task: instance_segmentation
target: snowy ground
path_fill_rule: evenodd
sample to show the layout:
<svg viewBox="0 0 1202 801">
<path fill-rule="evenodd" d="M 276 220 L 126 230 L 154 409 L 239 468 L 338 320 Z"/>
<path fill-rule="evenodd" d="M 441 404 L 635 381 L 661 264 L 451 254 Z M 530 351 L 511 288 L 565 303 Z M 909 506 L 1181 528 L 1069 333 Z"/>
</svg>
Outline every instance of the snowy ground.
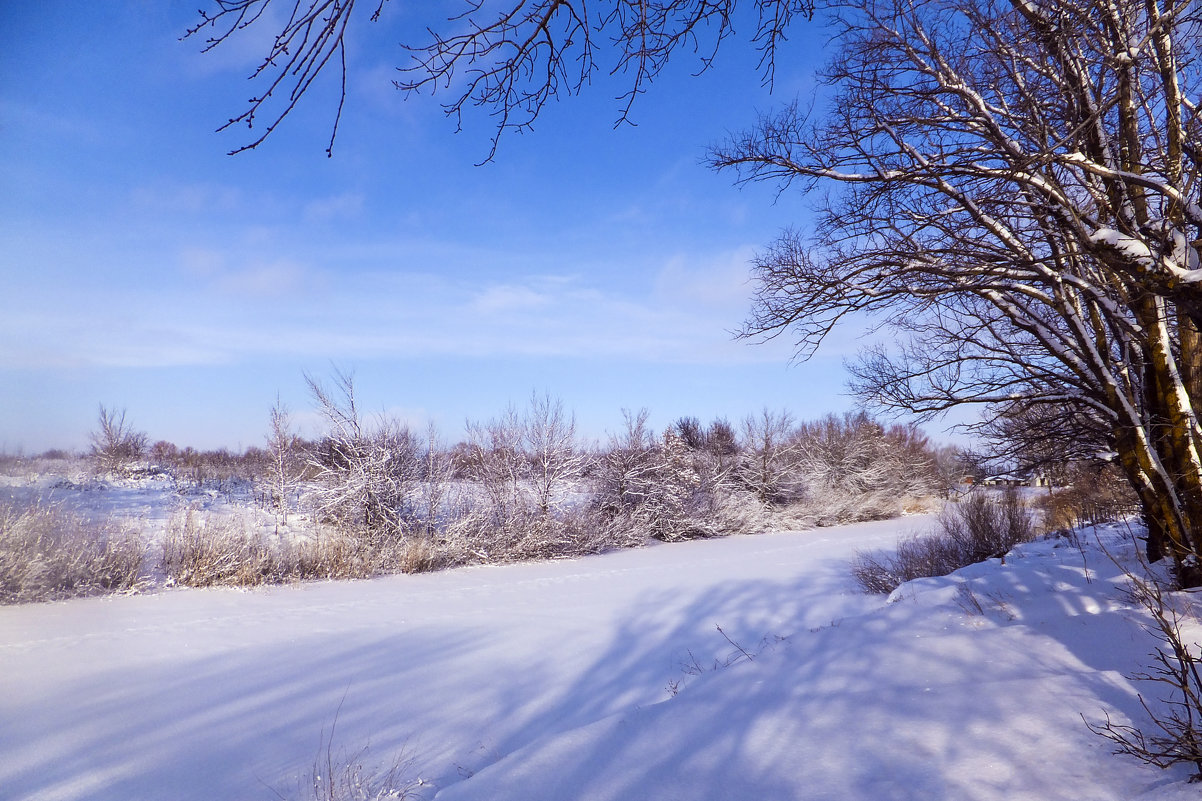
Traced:
<svg viewBox="0 0 1202 801">
<path fill-rule="evenodd" d="M 1086 729 L 1079 715 L 1145 722 L 1129 674 L 1152 646 L 1116 587 L 1119 571 L 1097 550 L 1048 541 L 951 577 L 903 586 L 890 603 L 856 592 L 846 566 L 856 549 L 887 545 L 926 522 L 911 518 L 846 527 L 659 546 L 583 559 L 254 590 L 191 590 L 0 608 L 0 794 L 6 799 L 267 799 L 297 796 L 297 778 L 309 769 L 338 710 L 335 751 L 370 746 L 368 762 L 408 756 L 421 798 L 451 801 L 652 799 L 820 801 L 1066 799 L 1166 801 L 1198 796 L 1185 770 L 1155 771 L 1109 754 L 1109 746 Z M 709 667 L 738 653 L 714 626 L 757 656 L 699 676 L 688 664 Z M 1110 531 L 1103 539 L 1121 554 L 1122 534 Z"/>
</svg>

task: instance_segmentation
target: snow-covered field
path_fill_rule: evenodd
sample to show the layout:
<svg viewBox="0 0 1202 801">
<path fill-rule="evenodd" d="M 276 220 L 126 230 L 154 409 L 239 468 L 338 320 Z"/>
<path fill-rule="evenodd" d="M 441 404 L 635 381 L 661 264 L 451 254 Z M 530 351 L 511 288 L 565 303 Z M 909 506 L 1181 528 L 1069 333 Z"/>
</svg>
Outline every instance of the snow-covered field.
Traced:
<svg viewBox="0 0 1202 801">
<path fill-rule="evenodd" d="M 1086 729 L 1080 715 L 1146 722 L 1130 674 L 1153 646 L 1119 591 L 1120 571 L 1092 544 L 1078 550 L 1062 540 L 1029 544 L 1005 560 L 906 585 L 889 602 L 856 591 L 846 569 L 855 550 L 883 546 L 930 523 L 924 518 L 905 519 L 817 530 L 666 545 L 581 559 L 239 591 L 187 590 L 0 608 L 0 796 L 6 799 L 264 799 L 301 797 L 297 780 L 311 769 L 336 718 L 333 753 L 360 751 L 368 764 L 407 759 L 418 798 L 457 801 L 608 799 L 770 800 L 1174 799 L 1198 796 L 1184 769 L 1161 772 L 1109 754 L 1110 746 Z M 1122 526 L 1101 532 L 1112 553 L 1130 553 Z M 756 657 L 744 658 L 726 636 Z"/>
</svg>

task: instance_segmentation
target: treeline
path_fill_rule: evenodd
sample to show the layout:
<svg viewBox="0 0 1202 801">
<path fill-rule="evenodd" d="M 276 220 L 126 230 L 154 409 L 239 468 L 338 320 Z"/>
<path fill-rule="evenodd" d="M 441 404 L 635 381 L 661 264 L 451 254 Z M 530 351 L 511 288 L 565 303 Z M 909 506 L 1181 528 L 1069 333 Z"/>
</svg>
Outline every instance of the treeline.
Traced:
<svg viewBox="0 0 1202 801">
<path fill-rule="evenodd" d="M 91 456 L 98 471 L 149 470 L 170 474 L 180 485 L 208 482 L 245 482 L 283 522 L 300 513 L 373 553 L 381 569 L 423 570 L 446 565 L 575 555 L 640 544 L 649 539 L 672 541 L 782 528 L 802 528 L 895 516 L 931 497 L 945 494 L 960 470 L 952 450 L 935 448 L 915 426 L 884 426 L 861 412 L 797 423 L 788 412 L 765 410 L 736 423 L 683 416 L 662 432 L 651 429 L 646 411 L 624 411 L 622 426 L 603 443 L 589 443 L 578 435 L 574 415 L 549 394 L 534 394 L 524 407 L 512 407 L 490 420 L 468 422 L 464 440 L 447 445 L 433 427 L 418 432 L 395 418 L 362 413 L 351 376 L 336 373 L 330 386 L 310 377 L 308 386 L 326 428 L 321 438 L 307 442 L 295 433 L 288 411 L 276 404 L 265 446 L 235 454 L 225 450 L 199 451 L 162 442 L 151 445 L 120 416 L 103 409 Z"/>
<path fill-rule="evenodd" d="M 231 505 L 188 504 L 172 517 L 161 539 L 148 540 L 120 521 L 94 521 L 61 509 L 15 504 L 0 505 L 0 604 L 150 587 L 158 581 L 192 586 L 261 584 L 316 578 L 364 577 L 389 572 L 418 572 L 452 565 L 580 555 L 646 543 L 815 526 L 894 516 L 946 492 L 963 471 L 955 451 L 933 447 L 916 427 L 882 425 L 863 413 L 798 423 L 786 412 L 764 410 L 737 423 L 682 417 L 662 431 L 653 430 L 646 411 L 624 412 L 621 427 L 602 444 L 579 437 L 573 415 L 546 393 L 488 420 L 468 423 L 464 440 L 447 445 L 432 426 L 419 432 L 390 417 L 361 413 L 350 376 L 337 373 L 332 388 L 310 379 L 310 392 L 325 423 L 323 434 L 313 441 L 298 437 L 287 410 L 276 403 L 264 445 L 243 451 L 201 450 L 152 441 L 120 412 L 101 407 L 87 460 L 96 477 L 170 480 L 181 494 L 223 492 Z M 69 454 L 55 451 L 30 459 L 4 457 L 3 470 L 59 472 Z M 268 511 L 267 526 L 261 516 L 237 514 L 246 502 Z"/>
</svg>

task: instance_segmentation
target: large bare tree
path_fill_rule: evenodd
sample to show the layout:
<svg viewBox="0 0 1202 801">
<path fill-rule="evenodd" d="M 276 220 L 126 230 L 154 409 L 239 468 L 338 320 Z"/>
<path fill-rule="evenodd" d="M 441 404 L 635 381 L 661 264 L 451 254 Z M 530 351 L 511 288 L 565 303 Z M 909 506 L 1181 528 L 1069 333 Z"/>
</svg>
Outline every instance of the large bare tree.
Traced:
<svg viewBox="0 0 1202 801">
<path fill-rule="evenodd" d="M 1202 217 L 1199 191 L 1199 3 L 1173 0 L 934 0 L 926 2 L 851 0 L 828 6 L 839 27 L 835 56 L 824 75 L 831 88 L 830 111 L 815 121 L 794 105 L 715 150 L 716 166 L 737 169 L 744 180 L 774 180 L 821 192 L 813 231 L 788 233 L 757 259 L 755 310 L 744 331 L 748 336 L 792 335 L 802 355 L 812 352 L 836 323 L 850 314 L 866 313 L 904 333 L 900 346 L 868 352 L 854 369 L 854 387 L 864 398 L 901 410 L 933 415 L 965 403 L 984 403 L 1013 420 L 1044 420 L 1102 446 L 1119 462 L 1145 508 L 1152 556 L 1172 555 L 1183 586 L 1202 585 L 1202 436 L 1196 408 L 1202 397 L 1202 279 L 1197 248 Z"/>
</svg>

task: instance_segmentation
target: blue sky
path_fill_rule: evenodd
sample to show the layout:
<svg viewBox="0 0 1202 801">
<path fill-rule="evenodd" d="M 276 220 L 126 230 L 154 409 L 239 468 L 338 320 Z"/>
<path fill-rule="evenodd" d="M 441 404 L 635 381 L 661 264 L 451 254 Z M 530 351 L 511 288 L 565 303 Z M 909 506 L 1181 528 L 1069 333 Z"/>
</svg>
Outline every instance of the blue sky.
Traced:
<svg viewBox="0 0 1202 801">
<path fill-rule="evenodd" d="M 505 136 L 495 162 L 474 167 L 487 153 L 493 125 L 484 114 L 468 115 L 459 135 L 431 96 L 406 100 L 391 86 L 407 19 L 404 3 L 391 2 L 381 23 L 358 30 L 349 51 L 350 91 L 333 159 L 324 157 L 333 107 L 333 74 L 259 150 L 230 157 L 225 152 L 247 141 L 245 130 L 214 132 L 255 91 L 245 80 L 260 53 L 253 41 L 202 55 L 197 42 L 177 40 L 194 18 L 196 4 L 150 0 L 101 3 L 0 3 L 0 449 L 83 448 L 100 402 L 121 409 L 152 438 L 203 447 L 260 445 L 277 395 L 307 424 L 309 404 L 302 375 L 329 376 L 332 364 L 354 373 L 364 409 L 394 413 L 419 425 L 432 418 L 450 439 L 460 436 L 464 419 L 486 419 L 542 390 L 561 397 L 588 436 L 602 437 L 620 424 L 622 408 L 648 407 L 658 427 L 682 415 L 739 418 L 764 406 L 789 408 L 801 419 L 850 408 L 841 362 L 858 347 L 855 330 L 833 338 L 814 360 L 790 366 L 788 342 L 759 345 L 731 340 L 749 306 L 748 259 L 787 225 L 806 223 L 806 198 L 765 186 L 739 188 L 702 165 L 706 147 L 795 96 L 809 97 L 826 32 L 816 23 L 798 25 L 772 94 L 761 89 L 754 55 L 732 41 L 713 72 L 693 79 L 696 61 L 680 60 L 635 107 L 636 127 L 613 128 L 619 87 L 604 80 L 548 108 L 531 133 Z"/>
</svg>

